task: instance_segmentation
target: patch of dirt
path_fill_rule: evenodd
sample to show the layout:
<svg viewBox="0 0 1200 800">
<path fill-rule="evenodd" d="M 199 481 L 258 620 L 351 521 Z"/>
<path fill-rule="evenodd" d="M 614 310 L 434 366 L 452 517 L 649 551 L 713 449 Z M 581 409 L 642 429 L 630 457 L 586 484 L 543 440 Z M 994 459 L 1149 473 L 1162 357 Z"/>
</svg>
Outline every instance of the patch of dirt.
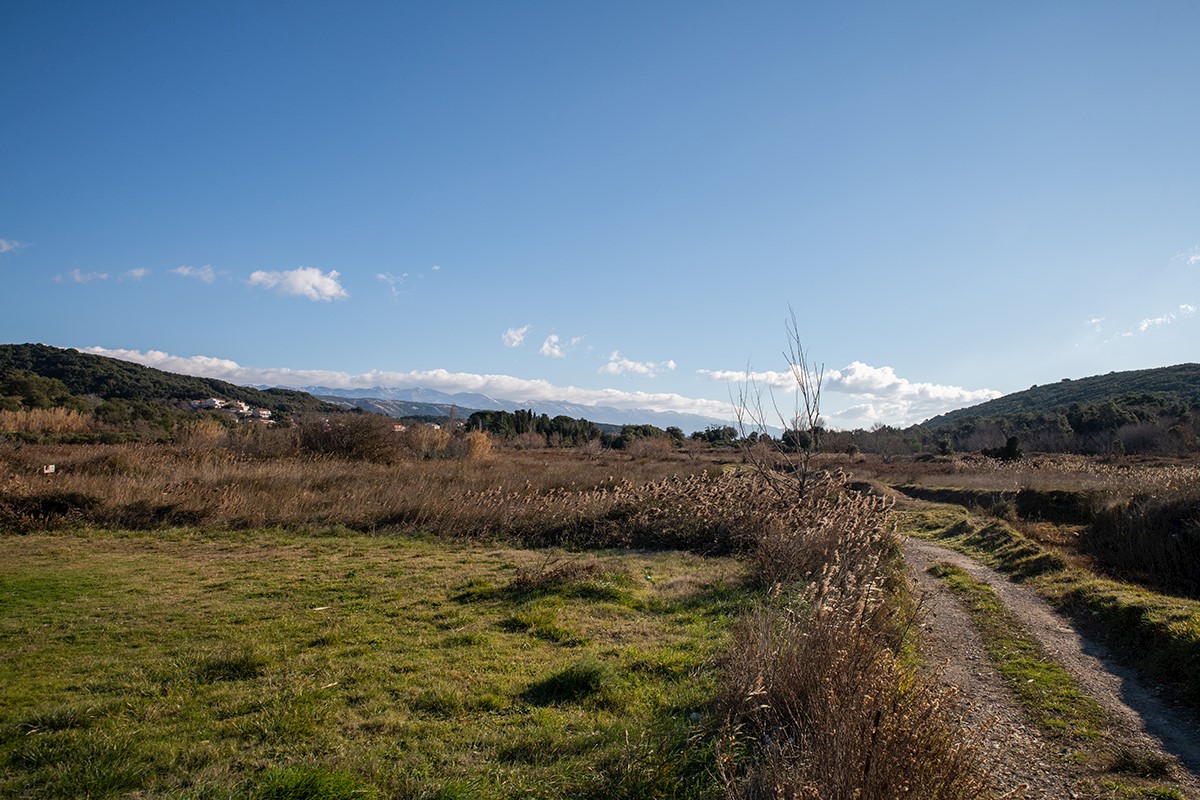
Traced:
<svg viewBox="0 0 1200 800">
<path fill-rule="evenodd" d="M 996 795 L 1012 798 L 1070 798 L 1094 796 L 1079 787 L 1089 768 L 1073 762 L 1071 743 L 1046 735 L 1026 717 L 988 658 L 981 639 L 961 603 L 926 569 L 935 562 L 949 562 L 990 585 L 1048 652 L 1109 714 L 1109 742 L 1115 747 L 1160 758 L 1170 765 L 1169 782 L 1179 786 L 1189 797 L 1200 798 L 1200 727 L 1195 719 L 1167 706 L 1129 670 L 1115 663 L 1103 646 L 1085 637 L 1029 589 L 955 551 L 918 539 L 906 538 L 903 551 L 914 581 L 925 598 L 924 636 L 931 661 L 942 666 L 944 680 L 959 688 L 962 718 L 968 729 L 979 732 Z"/>
</svg>

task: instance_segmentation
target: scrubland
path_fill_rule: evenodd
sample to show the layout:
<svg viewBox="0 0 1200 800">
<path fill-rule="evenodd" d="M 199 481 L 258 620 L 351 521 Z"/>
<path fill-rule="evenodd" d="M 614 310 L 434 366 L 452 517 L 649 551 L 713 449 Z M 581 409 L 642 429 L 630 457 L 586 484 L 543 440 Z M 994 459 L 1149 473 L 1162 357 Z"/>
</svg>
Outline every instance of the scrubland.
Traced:
<svg viewBox="0 0 1200 800">
<path fill-rule="evenodd" d="M 17 797 L 668 797 L 955 798 L 981 795 L 970 737 L 953 722 L 950 693 L 919 658 L 889 499 L 849 488 L 836 474 L 812 479 L 803 498 L 726 466 L 737 454 L 706 451 L 623 453 L 464 446 L 363 457 L 200 436 L 182 445 L 23 445 L 0 449 L 0 520 L 6 557 L 0 567 L 0 793 Z"/>
</svg>

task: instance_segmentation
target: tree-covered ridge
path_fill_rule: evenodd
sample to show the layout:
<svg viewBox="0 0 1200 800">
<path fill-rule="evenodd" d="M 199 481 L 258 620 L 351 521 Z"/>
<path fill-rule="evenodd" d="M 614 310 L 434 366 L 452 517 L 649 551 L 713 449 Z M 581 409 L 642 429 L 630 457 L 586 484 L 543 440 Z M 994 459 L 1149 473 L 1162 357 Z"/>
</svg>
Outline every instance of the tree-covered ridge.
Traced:
<svg viewBox="0 0 1200 800">
<path fill-rule="evenodd" d="M 304 392 L 284 389 L 259 390 L 215 379 L 180 375 L 116 359 L 38 344 L 0 345 L 0 381 L 14 374 L 34 374 L 59 381 L 71 395 L 144 402 L 181 401 L 211 397 L 240 401 L 281 414 L 291 414 L 312 411 L 331 411 L 335 408 Z"/>
<path fill-rule="evenodd" d="M 977 405 L 953 411 L 930 419 L 923 426 L 931 429 L 957 424 L 969 418 L 1002 418 L 1031 414 L 1060 412 L 1074 405 L 1089 406 L 1112 403 L 1124 407 L 1173 405 L 1188 408 L 1200 407 L 1200 364 L 1190 363 L 1168 367 L 1119 372 L 1073 380 L 1065 379 L 1057 383 L 1037 386 Z"/>
</svg>

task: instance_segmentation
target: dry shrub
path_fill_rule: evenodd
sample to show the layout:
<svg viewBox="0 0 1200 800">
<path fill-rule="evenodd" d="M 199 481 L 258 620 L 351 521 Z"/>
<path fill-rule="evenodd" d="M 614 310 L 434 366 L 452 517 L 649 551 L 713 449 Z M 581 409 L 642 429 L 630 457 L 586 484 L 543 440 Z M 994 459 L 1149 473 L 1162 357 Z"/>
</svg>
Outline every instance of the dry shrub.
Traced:
<svg viewBox="0 0 1200 800">
<path fill-rule="evenodd" d="M 738 622 L 724 668 L 718 700 L 722 721 L 718 744 L 719 767 L 730 798 L 807 798 L 823 800 L 951 799 L 981 796 L 984 784 L 975 766 L 975 750 L 952 719 L 951 690 L 938 687 L 933 677 L 899 656 L 915 613 L 897 594 L 901 564 L 887 498 L 851 490 L 841 476 L 825 474 L 809 484 L 804 501 L 775 501 L 790 508 L 760 536 L 752 553 L 757 578 L 776 600 Z"/>
<path fill-rule="evenodd" d="M 298 431 L 298 442 L 302 450 L 315 454 L 334 456 L 346 459 L 386 463 L 396 459 L 398 448 L 392 422 L 387 417 L 371 414 L 347 414 L 326 418 L 307 419 L 301 422 Z"/>
<path fill-rule="evenodd" d="M 0 411 L 0 432 L 17 433 L 52 434 L 81 433 L 89 430 L 91 426 L 91 417 L 78 411 L 62 408 L 46 408 L 15 411 Z"/>
<path fill-rule="evenodd" d="M 547 591 L 573 583 L 606 577 L 613 574 L 612 569 L 607 567 L 601 562 L 594 559 L 563 559 L 554 555 L 549 555 L 541 562 L 535 565 L 520 565 L 506 587 L 508 591 L 517 594 L 527 594 Z"/>
<path fill-rule="evenodd" d="M 850 490 L 841 476 L 826 476 L 814 482 L 804 503 L 789 504 L 788 524 L 775 524 L 767 527 L 755 541 L 752 554 L 754 573 L 761 585 L 777 590 L 834 567 L 847 574 L 857 575 L 879 563 L 879 557 L 898 553 L 898 545 L 888 513 L 894 502 L 888 497 Z"/>
<path fill-rule="evenodd" d="M 219 420 L 209 416 L 193 418 L 183 425 L 176 434 L 175 438 L 178 443 L 195 447 L 211 446 L 223 441 L 227 435 L 227 429 Z"/>
<path fill-rule="evenodd" d="M 637 439 L 625 447 L 625 451 L 633 458 L 649 458 L 653 459 L 669 457 L 675 450 L 675 445 L 670 438 L 658 436 Z"/>
<path fill-rule="evenodd" d="M 889 600 L 881 560 L 863 559 L 853 571 L 840 562 L 829 565 L 822 578 L 782 607 L 760 609 L 737 624 L 734 645 L 726 661 L 719 704 L 724 717 L 719 744 L 719 766 L 729 798 L 804 798 L 813 800 L 890 799 L 936 800 L 979 797 L 983 792 L 983 779 L 976 767 L 975 748 L 951 720 L 952 689 L 937 686 L 933 679 L 901 661 L 897 655 L 906 625 Z"/>
<path fill-rule="evenodd" d="M 431 458 L 445 451 L 451 439 L 450 433 L 442 428 L 431 425 L 414 425 L 409 427 L 403 432 L 402 439 L 403 446 L 406 451 L 421 458 Z"/>
<path fill-rule="evenodd" d="M 445 451 L 453 458 L 474 462 L 486 460 L 492 456 L 493 448 L 492 439 L 483 431 L 470 431 L 460 436 L 455 436 L 450 440 Z"/>
</svg>

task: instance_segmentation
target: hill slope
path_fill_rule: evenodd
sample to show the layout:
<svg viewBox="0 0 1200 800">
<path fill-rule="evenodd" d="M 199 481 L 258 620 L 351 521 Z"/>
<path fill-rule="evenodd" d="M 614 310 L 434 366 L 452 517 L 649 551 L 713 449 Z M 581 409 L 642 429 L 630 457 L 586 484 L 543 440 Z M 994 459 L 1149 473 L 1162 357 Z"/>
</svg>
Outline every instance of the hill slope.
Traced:
<svg viewBox="0 0 1200 800">
<path fill-rule="evenodd" d="M 1133 404 L 1152 402 L 1157 405 L 1178 404 L 1187 407 L 1200 406 L 1200 364 L 1190 363 L 1168 367 L 1111 373 L 1074 380 L 1066 379 L 1058 383 L 1033 387 L 974 406 L 949 412 L 927 420 L 923 425 L 929 429 L 958 424 L 972 418 L 1009 418 L 1021 415 L 1057 412 L 1074 404 L 1089 405 L 1112 401 Z"/>
<path fill-rule="evenodd" d="M 61 381 L 73 395 L 92 395 L 105 399 L 154 402 L 181 401 L 210 397 L 243 401 L 253 406 L 269 409 L 276 413 L 293 413 L 311 411 L 332 411 L 334 407 L 304 392 L 285 389 L 262 390 L 233 384 L 221 380 L 180 375 L 116 359 L 38 344 L 0 345 L 0 376 L 20 369 Z"/>
</svg>

